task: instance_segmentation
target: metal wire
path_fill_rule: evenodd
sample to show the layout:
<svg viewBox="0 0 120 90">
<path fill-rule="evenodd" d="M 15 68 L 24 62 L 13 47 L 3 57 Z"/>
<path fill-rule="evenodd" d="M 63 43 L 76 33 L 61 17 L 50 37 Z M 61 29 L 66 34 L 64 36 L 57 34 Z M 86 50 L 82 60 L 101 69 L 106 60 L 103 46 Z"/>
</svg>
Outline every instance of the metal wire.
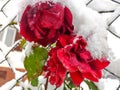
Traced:
<svg viewBox="0 0 120 90">
<path fill-rule="evenodd" d="M 7 51 L 9 52 L 5 55 L 5 59 L 0 62 L 0 64 L 4 62 L 5 61 L 7 61 L 9 65 L 10 65 L 10 64 L 7 59 L 7 57 L 10 53 L 19 43 L 15 44 L 14 45 L 10 50 L 11 51 Z M 7 17 L 7 16 L 4 11 L 5 6 L 12 0 L 8 0 L 2 7 L 0 11 Z M 117 17 L 112 21 L 111 22 L 108 26 L 108 27 L 112 25 L 112 23 L 116 21 L 117 20 L 120 15 L 118 15 L 118 17 Z M 105 70 L 118 78 L 120 78 L 120 76 L 118 76 L 112 72 L 106 69 Z M 109 30 L 108 30 L 110 33 L 119 38 L 120 38 L 120 36 L 117 35 L 113 32 Z M 0 32 L 1 32 L 6 29 L 9 25 L 8 23 L 5 27 L 4 25 L 4 27 Z M 23 76 L 19 77 L 17 81 L 18 81 L 24 77 L 27 73 L 27 71 Z M 93 1 L 95 0 L 91 0 L 85 4 L 88 6 L 92 1 Z M 115 0 L 110 0 L 116 3 L 120 4 L 120 2 L 119 2 Z M 15 87 L 17 85 L 13 85 L 13 87 L 11 87 L 11 89 Z M 13 22 L 14 20 L 16 17 L 16 16 L 12 19 Z M 120 88 L 120 85 L 119 85 L 117 90 Z M 102 13 L 106 13 L 104 12 L 99 12 Z M 109 12 L 113 12 L 115 11 L 111 11 Z M 12 68 L 11 65 L 10 68 Z M 14 70 L 13 72 L 15 73 Z"/>
</svg>

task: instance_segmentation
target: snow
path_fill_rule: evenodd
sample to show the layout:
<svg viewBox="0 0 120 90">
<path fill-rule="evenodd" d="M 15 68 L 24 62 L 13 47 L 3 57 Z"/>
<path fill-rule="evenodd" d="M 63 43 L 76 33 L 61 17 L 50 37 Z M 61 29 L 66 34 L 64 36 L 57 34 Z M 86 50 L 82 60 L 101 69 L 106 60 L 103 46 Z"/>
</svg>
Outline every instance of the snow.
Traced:
<svg viewBox="0 0 120 90">
<path fill-rule="evenodd" d="M 14 79 L 12 79 L 12 80 L 8 82 L 2 86 L 1 85 L 0 90 L 9 90 L 16 84 L 16 80 Z"/>
<path fill-rule="evenodd" d="M 4 59 L 5 60 L 4 54 L 0 51 L 0 61 L 1 63 Z"/>
<path fill-rule="evenodd" d="M 106 31 L 107 26 L 106 22 L 102 16 L 103 15 L 101 15 L 95 11 L 87 7 L 86 7 L 85 3 L 80 0 L 76 0 L 75 2 L 71 0 L 72 1 L 68 1 L 66 0 L 65 5 L 67 5 L 70 9 L 72 11 L 74 24 L 75 28 L 75 31 L 77 35 L 81 35 L 86 39 L 88 44 L 87 48 L 91 53 L 94 58 L 108 57 L 109 48 L 107 42 L 107 29 Z"/>
<path fill-rule="evenodd" d="M 89 88 L 87 84 L 83 81 L 80 86 L 85 90 L 89 90 Z"/>
<path fill-rule="evenodd" d="M 17 80 L 21 79 L 19 78 L 23 76 L 28 72 L 25 72 L 15 71 L 15 79 Z"/>
<path fill-rule="evenodd" d="M 120 58 L 112 62 L 111 63 L 107 68 L 109 70 L 112 72 L 113 72 L 117 75 L 120 76 L 120 68 L 119 70 L 120 62 Z"/>
<path fill-rule="evenodd" d="M 119 53 L 120 53 L 120 39 L 109 33 L 108 33 L 108 40 L 107 41 L 109 45 L 109 46 L 113 52 L 114 55 L 113 55 L 114 58 L 112 59 L 112 61 L 115 61 L 118 60 L 120 58 L 120 54 Z M 113 31 L 113 29 L 112 30 L 113 32 L 116 32 L 116 27 L 114 27 L 115 28 L 115 30 Z M 118 35 L 120 35 L 118 34 Z M 118 27 L 117 27 L 118 28 Z M 118 29 L 119 30 L 119 29 Z"/>
<path fill-rule="evenodd" d="M 10 60 L 9 61 L 12 62 L 13 66 L 17 68 L 24 68 L 24 65 L 23 65 L 23 60 L 21 59 L 22 58 L 22 53 L 17 51 L 14 51 L 9 54 Z M 7 63 L 2 63 L 2 64 L 0 64 L 0 66 L 6 66 L 6 67 L 9 67 L 9 65 Z M 0 59 L 2 56 L 0 56 Z M 1 59 L 4 60 L 4 59 Z M 3 57 L 3 58 L 5 58 Z"/>
<path fill-rule="evenodd" d="M 7 59 L 13 71 L 15 71 L 15 68 L 24 68 L 23 63 L 21 59 L 22 59 L 22 53 L 17 51 L 11 51 L 12 48 L 15 47 L 19 43 L 19 40 L 14 43 L 11 47 L 7 47 L 3 42 L 0 42 L 0 47 L 2 51 L 0 51 L 0 53 L 2 56 L 0 56 L 0 61 L 2 61 L 5 60 L 7 58 Z M 9 66 L 8 64 L 5 63 L 0 64 L 0 66 Z M 11 51 L 10 54 L 9 51 Z M 5 57 L 7 57 L 5 58 Z M 18 57 L 19 57 L 19 58 Z"/>
<path fill-rule="evenodd" d="M 29 42 L 27 41 L 25 48 L 25 55 L 28 56 L 29 56 L 29 55 L 32 51 L 32 46 L 34 43 L 33 42 Z"/>
<path fill-rule="evenodd" d="M 111 61 L 111 65 L 107 68 L 110 70 L 120 76 L 120 71 L 118 68 L 120 64 L 120 39 L 117 38 L 111 34 L 107 32 L 107 25 L 109 25 L 113 19 L 115 19 L 118 14 L 120 14 L 120 9 L 119 5 L 115 3 L 110 0 L 93 0 L 86 8 L 86 5 L 85 4 L 91 0 L 53 0 L 56 2 L 58 1 L 63 3 L 63 5 L 67 5 L 70 9 L 72 11 L 73 17 L 73 23 L 75 26 L 75 32 L 77 35 L 81 35 L 86 39 L 88 44 L 87 49 L 91 51 L 92 55 L 96 58 L 100 58 L 104 56 L 109 57 L 109 59 L 114 59 Z M 12 51 L 7 57 L 8 57 L 8 60 L 15 74 L 15 79 L 11 80 L 1 87 L 0 86 L 0 90 L 10 90 L 11 87 L 16 84 L 16 80 L 20 77 L 26 73 L 27 72 L 22 73 L 16 70 L 15 68 L 24 68 L 23 62 L 25 56 L 30 54 L 31 50 L 31 47 L 33 43 L 27 42 L 25 49 L 21 52 Z M 28 4 L 33 4 L 39 1 L 37 0 L 21 0 L 15 1 L 17 0 L 11 0 L 10 2 L 4 9 L 5 12 L 8 17 L 4 16 L 4 15 L 1 11 L 0 14 L 0 24 L 4 25 L 0 28 L 1 31 L 6 25 L 8 25 L 17 13 L 19 14 L 19 18 L 20 20 L 23 11 Z M 120 82 L 117 79 L 103 78 L 97 84 L 100 90 L 116 90 Z M 0 42 L 0 48 L 2 51 L 0 50 L 0 62 L 5 59 L 4 57 L 7 53 L 12 47 L 7 47 L 4 43 Z M 22 85 L 25 89 L 26 90 L 27 90 L 28 87 L 32 88 L 32 90 L 37 90 L 37 88 L 36 87 L 32 87 L 29 83 L 27 79 L 25 82 L 20 82 L 20 86 L 21 85 L 19 88 L 18 86 L 12 89 L 13 90 L 19 90 L 23 89 L 21 87 Z M 120 18 L 118 18 L 109 28 L 109 29 L 118 34 L 120 34 L 119 29 L 120 22 Z M 115 12 L 114 13 L 102 14 L 97 13 L 96 11 L 109 11 L 111 10 L 115 10 Z M 40 83 L 44 84 L 45 82 L 45 80 L 43 76 L 40 76 L 39 79 Z M 84 90 L 89 90 L 87 85 L 83 82 L 82 82 L 81 86 L 84 87 Z M 9 67 L 9 66 L 6 60 L 5 62 L 3 62 L 0 66 L 5 66 Z M 6 0 L 1 0 L 0 3 L 0 9 L 4 3 L 6 2 Z M 48 90 L 51 88 L 55 88 L 55 87 L 49 84 Z M 58 90 L 62 90 L 63 86 L 61 86 Z M 38 0 L 41 1 L 46 1 L 44 0 Z M 119 2 L 120 2 L 119 0 L 115 0 Z M 110 47 L 111 49 L 113 51 L 110 51 Z M 42 87 L 43 88 L 44 88 L 43 84 Z"/>
<path fill-rule="evenodd" d="M 39 85 L 39 87 L 34 87 L 30 84 L 30 82 L 27 80 L 24 81 L 24 82 L 20 82 L 20 86 L 24 88 L 24 90 L 28 90 L 28 88 L 31 88 L 31 90 L 44 90 L 44 87 L 43 84 L 45 84 L 46 80 L 43 76 L 39 76 L 38 80 L 39 79 L 39 84 L 38 85 Z M 38 89 L 38 88 L 41 88 L 41 89 Z M 48 87 L 49 88 L 49 87 Z M 48 89 L 49 90 L 49 89 Z"/>
<path fill-rule="evenodd" d="M 106 78 L 108 79 L 100 79 L 98 83 L 95 84 L 98 86 L 99 90 L 117 90 L 118 87 L 120 82 L 118 81 L 120 80 L 114 79 Z M 119 90 L 120 90 L 120 89 L 119 88 Z"/>
<path fill-rule="evenodd" d="M 1 11 L 0 13 L 0 17 L 1 15 L 0 20 L 0 24 L 4 25 L 5 23 L 7 25 L 6 21 L 7 23 L 7 18 L 5 16 Z M 0 29 L 1 29 L 1 28 L 0 27 Z"/>
<path fill-rule="evenodd" d="M 120 15 L 120 7 L 118 7 L 115 11 L 111 16 L 111 17 L 107 19 L 107 24 L 110 25 L 113 20 L 118 16 Z"/>
<path fill-rule="evenodd" d="M 120 24 L 119 26 L 120 18 L 119 16 L 118 18 L 112 25 L 114 28 L 117 34 L 120 36 L 120 32 L 119 28 Z"/>
<path fill-rule="evenodd" d="M 93 9 L 97 11 L 111 11 L 116 9 L 116 8 L 120 5 L 116 3 L 109 0 L 93 0 L 88 6 Z"/>
<path fill-rule="evenodd" d="M 17 86 L 12 89 L 13 90 L 22 90 L 22 87 L 18 86 Z"/>
</svg>

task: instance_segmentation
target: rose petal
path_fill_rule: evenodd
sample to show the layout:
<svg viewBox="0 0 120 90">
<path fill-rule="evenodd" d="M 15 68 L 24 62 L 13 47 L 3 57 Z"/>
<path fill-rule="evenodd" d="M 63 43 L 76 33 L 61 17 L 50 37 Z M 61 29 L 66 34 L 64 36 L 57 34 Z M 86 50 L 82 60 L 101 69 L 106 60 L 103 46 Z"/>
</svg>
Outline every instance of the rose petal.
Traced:
<svg viewBox="0 0 120 90">
<path fill-rule="evenodd" d="M 102 71 L 95 71 L 96 75 L 96 77 L 101 78 L 102 78 Z"/>
<path fill-rule="evenodd" d="M 95 75 L 95 73 L 82 73 L 83 77 L 84 77 L 92 81 L 98 82 L 98 79 Z"/>
<path fill-rule="evenodd" d="M 75 72 L 77 69 L 78 71 L 77 66 L 79 66 L 79 63 L 76 58 L 75 54 L 70 53 L 68 50 L 68 53 L 66 49 L 60 49 L 57 51 L 57 55 L 60 61 L 62 62 L 63 66 L 71 72 Z"/>
<path fill-rule="evenodd" d="M 110 62 L 106 60 L 100 60 L 96 59 L 98 60 L 93 60 L 93 61 L 89 63 L 92 69 L 96 70 L 100 70 L 105 68 L 105 67 L 109 65 Z"/>
<path fill-rule="evenodd" d="M 83 80 L 84 79 L 82 75 L 79 71 L 75 72 L 70 72 L 70 75 L 73 82 L 76 86 L 79 86 L 80 84 Z"/>
<path fill-rule="evenodd" d="M 63 48 L 65 46 L 73 43 L 74 36 L 70 35 L 72 36 L 66 35 L 62 35 L 59 37 L 59 41 L 61 44 Z"/>
<path fill-rule="evenodd" d="M 80 58 L 86 62 L 89 62 L 92 57 L 91 56 L 90 52 L 89 52 L 85 50 L 84 52 L 79 53 Z"/>
<path fill-rule="evenodd" d="M 72 27 L 72 14 L 68 8 L 66 7 L 64 8 L 65 12 L 64 10 L 65 14 L 65 19 L 69 26 Z"/>
<path fill-rule="evenodd" d="M 48 61 L 47 60 L 47 65 L 46 65 L 44 70 L 47 72 L 47 76 L 48 74 L 50 78 L 50 82 L 52 85 L 56 85 L 56 87 L 58 87 L 63 83 L 66 76 L 67 71 L 65 67 L 63 65 L 59 60 L 57 56 L 57 49 L 53 48 L 55 49 L 51 49 L 51 51 L 49 53 L 50 57 Z"/>
<path fill-rule="evenodd" d="M 29 10 L 31 9 L 31 6 L 29 5 L 26 8 L 22 16 L 21 21 L 20 21 L 20 34 L 23 35 L 27 40 L 32 41 L 35 40 L 35 36 L 34 33 L 32 31 L 30 31 L 30 29 L 28 25 L 25 25 L 29 23 L 27 22 L 27 14 Z M 31 36 L 31 37 L 28 36 Z M 28 32 L 30 32 L 28 33 Z M 31 37 L 32 37 L 32 38 Z"/>
<path fill-rule="evenodd" d="M 69 35 L 73 33 L 73 29 L 72 27 L 68 25 L 69 23 L 69 20 L 67 20 L 68 23 L 65 22 L 67 21 L 65 19 L 69 17 L 70 21 L 71 24 L 71 22 L 72 16 L 68 14 L 68 17 L 65 17 L 64 13 L 65 14 L 64 10 L 65 10 L 67 11 L 66 12 L 70 13 L 71 12 L 67 10 L 65 8 L 62 4 L 58 3 L 53 3 L 52 1 L 49 1 L 45 2 L 38 2 L 34 5 L 32 6 L 28 5 L 24 12 L 22 17 L 20 21 L 20 32 L 23 37 L 27 40 L 30 41 L 34 41 L 34 42 L 44 46 L 46 46 L 55 42 L 56 42 L 59 36 L 60 35 L 65 34 Z M 68 28 L 71 28 L 71 32 L 69 29 L 68 31 Z M 64 30 L 63 28 L 64 26 Z"/>
</svg>

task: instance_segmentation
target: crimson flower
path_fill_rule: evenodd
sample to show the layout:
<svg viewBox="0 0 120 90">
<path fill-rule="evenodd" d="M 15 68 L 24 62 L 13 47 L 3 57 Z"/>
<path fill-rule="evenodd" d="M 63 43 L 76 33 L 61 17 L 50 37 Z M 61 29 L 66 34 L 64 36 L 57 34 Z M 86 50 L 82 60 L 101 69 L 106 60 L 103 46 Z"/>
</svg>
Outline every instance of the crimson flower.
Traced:
<svg viewBox="0 0 120 90">
<path fill-rule="evenodd" d="M 50 58 L 47 62 L 47 64 L 44 68 L 44 69 L 47 73 L 46 77 L 48 78 L 50 75 L 49 81 L 52 85 L 56 85 L 56 87 L 58 87 L 63 83 L 66 76 L 66 75 L 67 70 L 66 69 L 60 61 L 57 56 L 57 49 L 56 48 L 52 49 L 49 53 Z"/>
<path fill-rule="evenodd" d="M 67 7 L 62 6 L 60 3 L 46 2 L 39 2 L 32 6 L 30 5 L 29 4 L 26 8 L 24 12 L 20 21 L 20 32 L 23 37 L 27 40 L 29 41 L 33 41 L 38 43 L 44 46 L 48 46 L 46 45 L 50 44 L 54 43 L 57 39 L 59 35 L 63 34 L 67 34 L 69 35 L 73 33 L 72 16 L 71 12 L 70 11 Z"/>
<path fill-rule="evenodd" d="M 50 58 L 47 63 L 46 68 L 48 69 L 46 69 L 48 77 L 50 77 L 50 78 L 50 82 L 51 84 L 55 84 L 57 87 L 61 85 L 65 78 L 67 72 L 71 74 L 70 75 L 71 79 L 76 86 L 79 86 L 82 81 L 86 78 L 92 81 L 96 81 L 97 82 L 102 76 L 102 69 L 104 69 L 109 63 L 110 62 L 106 60 L 106 58 L 99 59 L 95 59 L 91 56 L 90 52 L 86 49 L 87 44 L 85 40 L 80 36 L 77 37 L 75 36 L 61 35 L 63 36 L 60 36 L 59 40 L 56 45 L 58 45 L 55 48 L 51 49 L 50 54 Z M 51 79 L 51 78 L 55 78 L 53 79 Z"/>
</svg>

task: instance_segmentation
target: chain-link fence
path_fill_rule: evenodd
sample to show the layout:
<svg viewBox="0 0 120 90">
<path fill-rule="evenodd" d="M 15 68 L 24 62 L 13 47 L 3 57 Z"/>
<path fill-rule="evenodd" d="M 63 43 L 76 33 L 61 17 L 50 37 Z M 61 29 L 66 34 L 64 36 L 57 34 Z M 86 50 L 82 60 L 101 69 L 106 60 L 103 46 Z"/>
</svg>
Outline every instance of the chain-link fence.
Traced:
<svg viewBox="0 0 120 90">
<path fill-rule="evenodd" d="M 19 72 L 19 75 L 18 72 L 15 66 L 12 64 L 14 61 L 12 63 L 9 57 L 9 54 L 17 48 L 15 47 L 18 47 L 21 40 L 19 38 L 16 42 L 16 38 L 15 40 L 17 33 L 18 32 L 19 32 L 18 22 L 17 13 L 15 13 L 16 11 L 11 8 L 14 8 L 14 3 L 12 3 L 17 1 L 15 0 L 0 0 L 0 39 L 1 43 L 5 44 L 2 46 L 1 44 L 0 51 L 0 64 L 4 63 L 4 62 L 8 63 L 9 66 L 8 66 L 12 71 L 15 75 L 15 79 L 14 77 L 11 81 L 9 81 L 2 86 L 1 85 L 0 90 L 4 90 L 2 89 L 7 88 L 7 90 L 12 90 L 17 84 L 27 73 L 28 72 Z M 97 11 L 98 13 L 103 14 L 111 13 L 111 17 L 108 18 L 108 29 L 107 29 L 109 33 L 110 33 L 120 39 L 120 36 L 116 33 L 111 30 L 111 25 L 119 18 L 120 14 L 120 9 L 117 7 L 120 7 L 120 1 L 118 0 L 111 0 L 113 3 L 111 5 L 114 3 L 113 8 L 107 9 L 109 8 L 103 9 L 105 10 L 95 8 L 95 6 L 92 6 L 92 3 L 96 3 L 97 4 L 93 4 L 95 5 L 99 4 L 95 2 L 97 2 L 97 0 L 86 0 L 86 5 L 91 8 Z M 120 76 L 119 76 L 107 69 L 104 70 L 110 73 L 110 74 L 114 76 L 118 79 L 120 79 Z M 120 86 L 118 86 L 117 90 L 119 90 L 119 88 Z M 3 47 L 4 45 L 8 47 Z M 101 4 L 102 2 L 102 0 L 101 0 Z"/>
</svg>

